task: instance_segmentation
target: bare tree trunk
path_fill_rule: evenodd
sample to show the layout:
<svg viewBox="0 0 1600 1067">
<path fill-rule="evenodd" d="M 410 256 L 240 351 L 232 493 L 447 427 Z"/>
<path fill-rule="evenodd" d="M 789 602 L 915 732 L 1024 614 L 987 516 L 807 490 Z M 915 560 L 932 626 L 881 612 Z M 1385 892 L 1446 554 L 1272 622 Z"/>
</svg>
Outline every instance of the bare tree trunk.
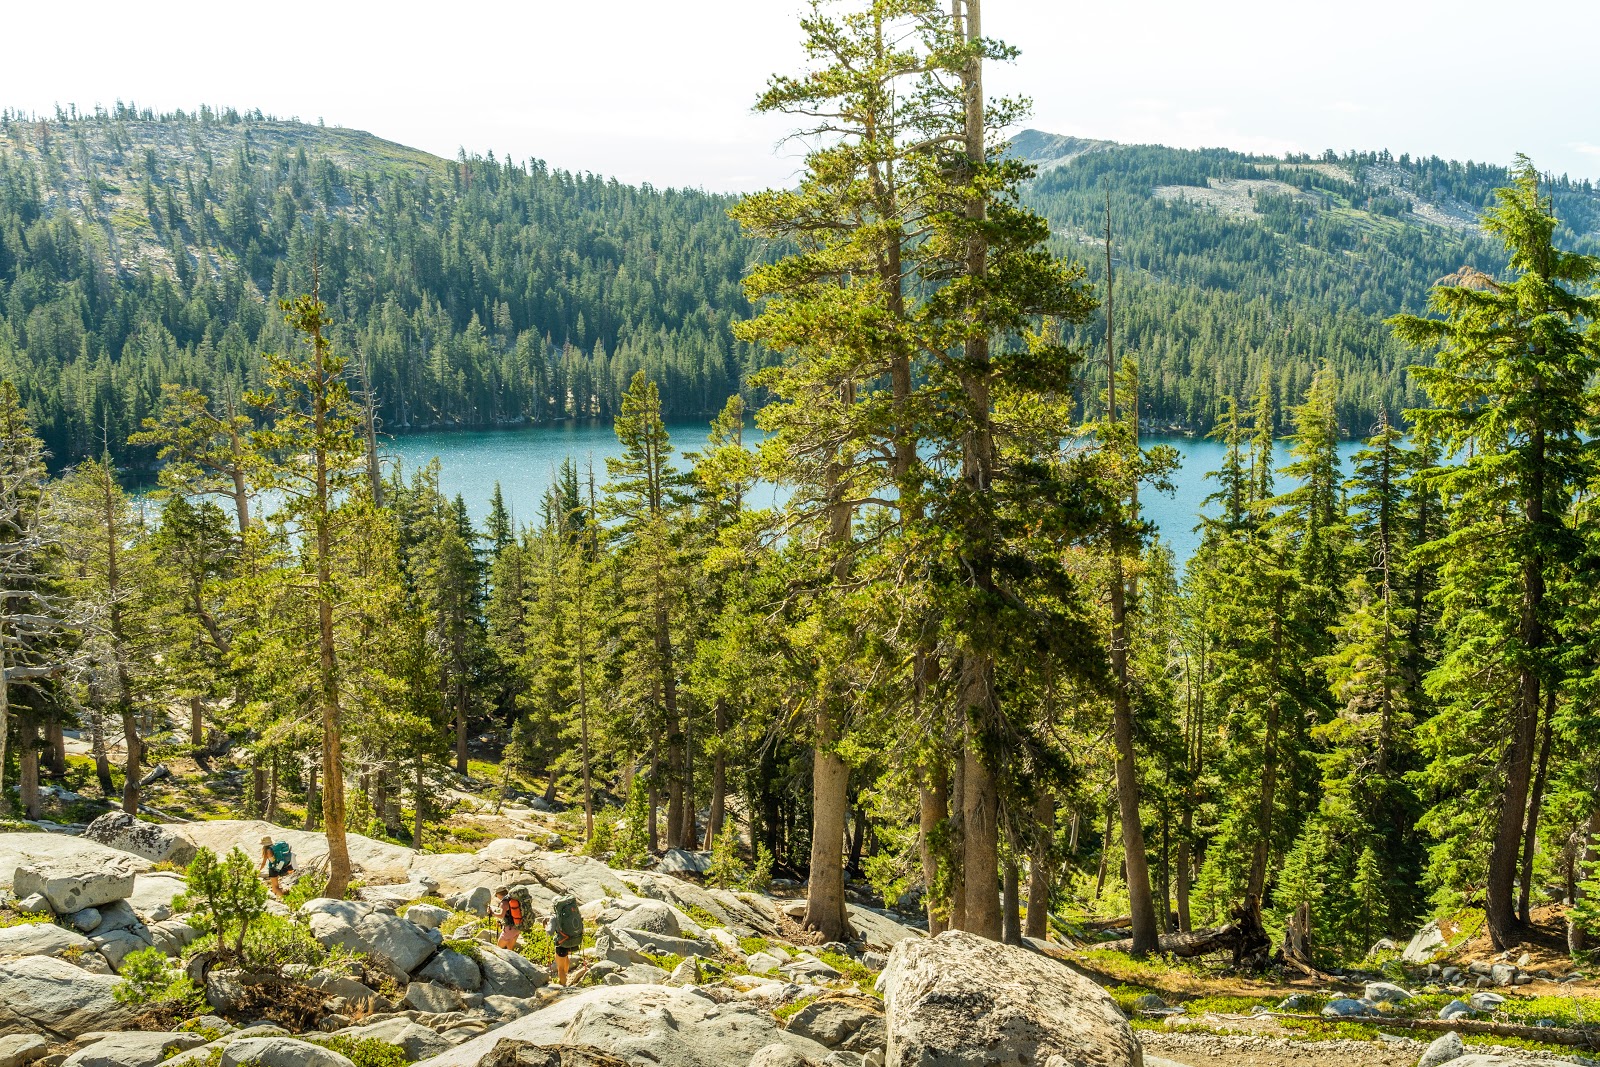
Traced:
<svg viewBox="0 0 1600 1067">
<path fill-rule="evenodd" d="M 925 890 L 924 896 L 930 936 L 936 936 L 946 928 L 937 894 L 938 876 L 938 856 L 932 839 L 948 816 L 949 802 L 947 777 L 943 765 L 936 764 L 927 770 L 924 783 L 920 785 L 919 845 Z"/>
<path fill-rule="evenodd" d="M 265 817 L 266 821 L 275 823 L 279 817 L 280 781 L 280 763 L 278 754 L 274 753 L 271 758 L 270 773 L 266 796 Z"/>
<path fill-rule="evenodd" d="M 99 709 L 91 709 L 88 714 L 92 757 L 95 763 L 97 780 L 104 799 L 109 801 L 115 792 L 115 787 L 105 742 L 103 714 Z M 0 738 L 0 762 L 3 762 L 3 753 L 4 741 Z M 0 701 L 3 701 L 3 686 L 0 686 Z"/>
<path fill-rule="evenodd" d="M 200 696 L 191 696 L 189 700 L 190 710 L 190 742 L 192 746 L 198 748 L 204 745 L 204 731 L 203 704 Z"/>
<path fill-rule="evenodd" d="M 31 820 L 38 820 L 41 814 L 40 804 L 39 749 L 37 722 L 32 714 L 25 714 L 19 717 L 19 798 L 24 817 Z"/>
<path fill-rule="evenodd" d="M 1046 790 L 1040 789 L 1033 812 L 1033 838 L 1029 866 L 1028 902 L 1025 935 L 1042 941 L 1048 937 L 1048 920 L 1051 907 L 1051 892 L 1053 877 L 1052 847 L 1054 838 L 1055 808 L 1054 797 Z"/>
<path fill-rule="evenodd" d="M 965 741 L 959 741 L 954 757 L 949 822 L 950 832 L 948 836 L 951 871 L 951 891 L 950 914 L 946 924 L 947 929 L 965 929 L 966 913 L 966 889 L 964 816 L 966 777 L 966 763 L 962 750 Z"/>
<path fill-rule="evenodd" d="M 1586 832 L 1575 863 L 1579 871 L 1573 902 L 1583 893 L 1582 880 L 1590 865 L 1600 861 L 1600 799 L 1596 799 L 1591 809 Z M 1586 949 L 1585 931 L 1574 919 L 1575 911 L 1568 909 L 1567 936 L 1569 952 L 1574 955 Z"/>
<path fill-rule="evenodd" d="M 140 802 L 141 754 L 142 744 L 138 727 L 136 711 L 124 703 L 121 713 L 126 750 L 124 763 L 125 777 L 123 788 L 122 811 L 131 814 L 137 814 Z"/>
<path fill-rule="evenodd" d="M 1002 867 L 1002 931 L 1001 940 L 1008 944 L 1020 945 L 1022 941 L 1020 890 L 1020 875 L 1019 866 L 1015 858 L 1008 858 Z"/>
<path fill-rule="evenodd" d="M 310 831 L 316 829 L 319 792 L 318 788 L 319 778 L 319 764 L 313 761 L 309 767 L 308 784 L 306 798 L 306 810 L 303 826 L 304 830 Z"/>
<path fill-rule="evenodd" d="M 660 801 L 660 791 L 659 787 L 661 766 L 659 758 L 659 744 L 653 741 L 651 748 L 651 761 L 649 785 L 649 811 L 648 826 L 649 848 L 652 854 L 660 853 L 658 817 L 658 812 Z"/>
<path fill-rule="evenodd" d="M 727 770 L 724 739 L 728 726 L 726 700 L 720 697 L 714 703 L 714 727 L 718 740 L 713 760 L 711 794 L 704 848 L 708 851 L 712 850 L 717 837 L 721 832 L 725 816 Z"/>
<path fill-rule="evenodd" d="M 1002 934 L 999 893 L 999 860 L 998 793 L 997 782 L 979 747 L 979 740 L 970 726 L 964 753 L 963 842 L 966 899 L 963 930 L 998 941 Z M 970 690 L 966 703 L 970 706 Z"/>
<path fill-rule="evenodd" d="M 467 714 L 465 685 L 459 678 L 455 685 L 454 713 L 455 717 L 455 748 L 456 772 L 463 776 L 469 776 L 469 763 L 467 741 Z"/>
<path fill-rule="evenodd" d="M 1545 708 L 1542 732 L 1528 805 L 1522 851 L 1521 876 L 1518 900 L 1518 918 L 1525 925 L 1530 924 L 1531 889 L 1543 795 L 1546 786 L 1552 735 L 1552 723 L 1556 709 L 1557 695 L 1553 686 L 1545 693 Z"/>
<path fill-rule="evenodd" d="M 1182 816 L 1182 828 L 1177 847 L 1176 865 L 1177 869 L 1176 892 L 1176 906 L 1179 932 L 1188 932 L 1192 929 L 1190 909 L 1191 867 L 1190 845 L 1188 839 L 1192 815 L 1186 809 Z"/>
<path fill-rule="evenodd" d="M 1256 823 L 1256 834 L 1246 892 L 1247 902 L 1253 898 L 1258 909 L 1264 893 L 1270 850 L 1278 760 L 1278 742 L 1281 696 L 1278 685 L 1282 639 L 1283 608 L 1281 587 L 1275 599 L 1272 627 L 1271 677 L 1273 688 L 1268 700 Z"/>
<path fill-rule="evenodd" d="M 813 828 L 805 926 L 821 933 L 827 941 L 846 941 L 848 931 L 844 896 L 843 855 L 848 799 L 849 767 L 832 749 L 838 740 L 835 712 L 826 701 L 818 701 L 816 716 L 817 743 L 813 763 Z"/>
<path fill-rule="evenodd" d="M 1113 808 L 1107 804 L 1101 854 L 1098 869 L 1094 899 L 1099 900 L 1103 892 L 1108 873 L 1109 863 L 1109 857 L 1111 850 L 1113 826 Z"/>
<path fill-rule="evenodd" d="M 427 801 L 424 768 L 424 761 L 419 758 L 415 761 L 415 771 L 413 785 L 414 813 L 414 824 L 412 838 L 412 848 L 418 850 L 423 848 L 426 817 L 426 809 Z"/>
</svg>

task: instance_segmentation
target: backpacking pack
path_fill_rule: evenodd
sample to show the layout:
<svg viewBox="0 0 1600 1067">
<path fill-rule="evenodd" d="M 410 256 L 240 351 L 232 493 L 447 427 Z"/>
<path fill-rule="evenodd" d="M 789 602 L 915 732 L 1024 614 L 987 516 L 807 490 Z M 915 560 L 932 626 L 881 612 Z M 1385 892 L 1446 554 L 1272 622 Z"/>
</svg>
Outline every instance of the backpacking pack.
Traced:
<svg viewBox="0 0 1600 1067">
<path fill-rule="evenodd" d="M 552 918 L 558 945 L 565 948 L 574 948 L 582 944 L 584 924 L 577 900 L 569 895 L 557 899 L 554 903 L 554 909 Z"/>
<path fill-rule="evenodd" d="M 508 895 L 508 901 L 515 901 L 518 907 L 518 921 L 515 925 L 520 927 L 526 925 L 528 917 L 531 913 L 532 905 L 531 896 L 528 889 L 525 885 L 517 885 L 510 888 Z"/>
<path fill-rule="evenodd" d="M 289 842 L 279 840 L 271 844 L 271 852 L 274 864 L 279 865 L 287 869 L 292 869 L 292 851 Z"/>
</svg>

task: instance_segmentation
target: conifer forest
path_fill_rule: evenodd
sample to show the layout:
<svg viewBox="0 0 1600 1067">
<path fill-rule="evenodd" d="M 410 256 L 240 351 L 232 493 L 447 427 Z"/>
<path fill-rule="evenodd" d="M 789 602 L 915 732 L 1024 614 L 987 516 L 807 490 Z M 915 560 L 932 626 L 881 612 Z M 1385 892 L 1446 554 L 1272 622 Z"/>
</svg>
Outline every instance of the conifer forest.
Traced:
<svg viewBox="0 0 1600 1067">
<path fill-rule="evenodd" d="M 1019 54 L 983 33 L 978 0 L 856 0 L 810 4 L 798 24 L 807 63 L 750 89 L 811 146 L 794 184 L 742 196 L 624 184 L 491 154 L 443 160 L 364 134 L 221 108 L 161 115 L 135 106 L 0 118 L 0 805 L 12 827 L 113 808 L 144 818 L 247 817 L 326 836 L 328 898 L 352 889 L 354 836 L 444 852 L 482 844 L 460 829 L 452 788 L 500 801 L 523 793 L 570 812 L 572 848 L 630 870 L 669 850 L 707 853 L 725 885 L 793 885 L 818 944 L 848 941 L 850 903 L 867 899 L 921 928 L 1014 943 L 1117 931 L 1106 947 L 1142 958 L 1226 952 L 1233 967 L 1320 975 L 1396 953 L 1430 919 L 1506 952 L 1544 937 L 1576 960 L 1600 937 L 1600 521 L 1600 193 L 1521 158 L 1507 167 L 1378 154 L 1284 158 L 1025 135 L 1026 103 L 986 92 L 985 75 Z M 384 443 L 411 430 L 544 424 L 609 419 L 618 457 L 563 465 L 539 500 L 492 499 L 486 523 L 442 487 L 439 465 L 399 465 Z M 1190 508 L 1200 547 L 1180 561 L 1141 506 L 1172 489 L 1177 432 L 1213 439 L 1224 458 Z M 196 766 L 189 795 L 151 774 L 182 759 Z M 707 444 L 683 450 L 668 427 L 709 422 Z M 754 504 L 758 484 L 783 488 L 776 506 Z"/>
</svg>

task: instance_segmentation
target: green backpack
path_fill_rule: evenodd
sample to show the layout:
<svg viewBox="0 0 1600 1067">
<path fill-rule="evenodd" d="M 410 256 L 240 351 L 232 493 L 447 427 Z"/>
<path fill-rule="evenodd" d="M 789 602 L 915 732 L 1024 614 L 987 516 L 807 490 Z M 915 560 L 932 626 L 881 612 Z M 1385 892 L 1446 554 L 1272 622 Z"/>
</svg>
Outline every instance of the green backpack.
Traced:
<svg viewBox="0 0 1600 1067">
<path fill-rule="evenodd" d="M 552 924 L 554 928 L 551 932 L 558 946 L 570 949 L 580 946 L 583 938 L 584 924 L 577 900 L 573 896 L 569 895 L 557 899 L 553 906 Z"/>
</svg>

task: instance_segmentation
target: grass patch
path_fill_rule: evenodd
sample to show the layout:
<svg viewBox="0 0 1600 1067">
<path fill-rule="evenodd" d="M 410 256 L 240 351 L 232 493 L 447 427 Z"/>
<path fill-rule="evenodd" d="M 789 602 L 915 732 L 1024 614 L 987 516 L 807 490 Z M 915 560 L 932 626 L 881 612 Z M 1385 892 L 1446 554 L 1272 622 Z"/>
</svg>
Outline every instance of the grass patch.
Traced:
<svg viewBox="0 0 1600 1067">
<path fill-rule="evenodd" d="M 813 994 L 796 999 L 775 1009 L 772 1013 L 780 1022 L 784 1022 L 818 999 L 820 995 Z"/>
<path fill-rule="evenodd" d="M 726 924 L 714 914 L 704 908 L 697 905 L 690 904 L 682 910 L 698 925 L 706 929 L 724 928 Z"/>
<path fill-rule="evenodd" d="M 747 956 L 765 952 L 770 948 L 770 943 L 767 939 L 760 937 L 747 937 L 738 939 L 740 948 Z"/>
</svg>

